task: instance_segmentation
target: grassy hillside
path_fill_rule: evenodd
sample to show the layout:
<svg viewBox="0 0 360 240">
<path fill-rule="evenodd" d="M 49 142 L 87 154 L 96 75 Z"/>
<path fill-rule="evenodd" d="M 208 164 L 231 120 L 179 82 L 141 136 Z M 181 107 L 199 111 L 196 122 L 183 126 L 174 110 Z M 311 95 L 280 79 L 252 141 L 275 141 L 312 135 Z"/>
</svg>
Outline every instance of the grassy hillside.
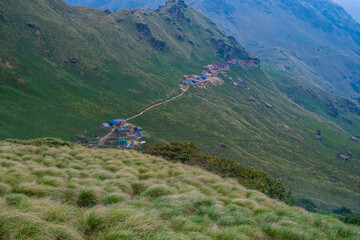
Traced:
<svg viewBox="0 0 360 240">
<path fill-rule="evenodd" d="M 157 11 L 140 10 L 136 11 L 124 10 L 110 14 L 98 9 L 78 7 L 71 7 L 61 0 L 30 0 L 32 1 L 0 2 L 0 34 L 4 37 L 0 39 L 0 123 L 1 138 L 31 138 L 45 136 L 55 136 L 70 140 L 78 133 L 82 133 L 86 129 L 95 131 L 98 124 L 115 116 L 128 117 L 146 106 L 163 99 L 177 92 L 177 85 L 184 73 L 199 71 L 203 65 L 219 60 L 224 61 L 225 54 L 232 54 L 236 57 L 247 58 L 247 54 L 241 46 L 225 36 L 223 32 L 207 18 L 184 4 L 170 3 Z M 180 16 L 172 14 L 175 9 Z M 218 41 L 223 42 L 219 47 Z"/>
<path fill-rule="evenodd" d="M 159 141 L 193 141 L 201 147 L 204 153 L 224 158 L 229 157 L 234 159 L 244 166 L 253 166 L 269 173 L 274 177 L 281 178 L 284 184 L 293 191 L 296 201 L 305 198 L 314 201 L 319 208 L 331 211 L 342 206 L 348 206 L 356 212 L 360 211 L 358 204 L 360 180 L 359 175 L 359 162 L 354 161 L 360 154 L 359 143 L 350 140 L 350 134 L 333 122 L 312 113 L 306 111 L 289 99 L 278 90 L 260 69 L 255 68 L 248 71 L 241 68 L 236 68 L 222 77 L 225 81 L 224 85 L 205 90 L 201 89 L 192 89 L 183 97 L 146 113 L 133 121 L 137 124 L 142 126 L 149 132 L 152 139 Z M 354 152 L 352 160 L 346 162 L 337 157 L 337 154 L 350 152 Z M 233 80 L 241 77 L 244 83 L 244 87 L 234 87 Z M 323 139 L 319 141 L 315 133 L 317 129 L 321 130 Z M 349 124 L 348 128 L 354 130 L 352 134 L 358 134 L 359 129 L 354 129 Z M 269 102 L 274 108 L 267 108 L 263 102 Z M 336 183 L 330 180 L 336 178 Z"/>
<path fill-rule="evenodd" d="M 78 134 L 83 134 L 90 138 L 103 133 L 97 126 L 106 120 L 131 116 L 148 106 L 178 93 L 177 85 L 184 74 L 195 73 L 200 75 L 203 65 L 233 57 L 250 58 L 244 49 L 207 18 L 182 2 L 169 2 L 158 10 L 123 10 L 113 13 L 86 7 L 71 7 L 61 0 L 26 0 L 0 4 L 0 34 L 5 37 L 0 38 L 0 139 L 13 138 L 25 139 L 48 136 L 71 140 Z M 315 115 L 298 106 L 279 90 L 277 85 L 259 68 L 246 69 L 237 67 L 219 75 L 224 81 L 223 85 L 206 89 L 192 88 L 180 98 L 147 112 L 138 118 L 134 119 L 133 123 L 141 126 L 151 135 L 147 142 L 192 140 L 203 149 L 203 153 L 221 157 L 231 157 L 244 166 L 254 166 L 283 181 L 287 188 L 292 190 L 297 201 L 305 198 L 315 202 L 318 208 L 330 211 L 345 206 L 360 214 L 359 171 L 360 163 L 353 160 L 360 158 L 360 144 L 349 139 L 352 135 L 360 135 L 356 113 L 348 112 L 346 119 L 353 119 L 354 127 L 342 120 L 341 127 L 332 120 Z M 336 156 L 353 151 L 352 159 L 345 162 Z M 319 141 L 314 134 L 320 128 L 323 140 Z M 238 86 L 233 86 L 234 81 L 243 82 Z M 274 108 L 267 108 L 265 102 L 271 104 Z"/>
<path fill-rule="evenodd" d="M 318 1 L 314 0 L 305 0 L 244 1 L 232 0 L 214 1 L 188 0 L 189 4 L 211 18 L 214 22 L 228 33 L 236 37 L 245 48 L 261 57 L 263 62 L 276 69 L 291 72 L 296 75 L 305 77 L 332 93 L 359 98 L 360 94 L 359 84 L 360 74 L 359 69 L 360 63 L 359 59 L 360 45 L 360 25 L 340 6 L 329 0 Z"/>
<path fill-rule="evenodd" d="M 179 164 L 174 164 L 159 158 L 141 154 L 133 151 L 89 149 L 53 139 L 40 139 L 29 141 L 0 141 L 0 205 L 2 210 L 0 214 L 0 238 L 7 239 L 226 239 L 360 239 L 360 228 L 344 224 L 330 216 L 321 216 L 269 199 L 257 192 L 246 189 L 229 179 L 224 179 L 199 169 Z"/>
<path fill-rule="evenodd" d="M 335 1 L 327 0 L 318 1 L 314 0 L 294 0 L 252 1 L 224 0 L 220 1 L 210 0 L 186 0 L 190 5 L 210 18 L 229 34 L 235 36 L 246 49 L 261 57 L 263 62 L 276 69 L 291 72 L 298 76 L 304 76 L 325 89 L 333 93 L 359 98 L 360 90 L 359 73 L 360 31 L 360 25 L 341 7 L 333 2 L 348 2 L 346 11 L 356 12 L 359 5 L 356 1 L 342 0 Z M 155 8 L 167 0 L 152 1 L 146 0 L 125 1 L 109 0 L 92 0 L 88 1 L 78 0 L 66 0 L 71 4 L 93 6 L 115 10 L 134 7 L 147 8 Z"/>
</svg>

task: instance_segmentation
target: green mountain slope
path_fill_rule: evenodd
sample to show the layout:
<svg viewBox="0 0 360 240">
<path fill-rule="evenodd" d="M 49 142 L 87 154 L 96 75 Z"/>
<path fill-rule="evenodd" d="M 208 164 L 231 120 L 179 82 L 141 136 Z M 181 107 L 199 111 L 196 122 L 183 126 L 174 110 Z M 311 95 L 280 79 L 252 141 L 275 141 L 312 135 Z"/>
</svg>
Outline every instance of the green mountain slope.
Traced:
<svg viewBox="0 0 360 240">
<path fill-rule="evenodd" d="M 192 9 L 185 9 L 183 18 L 171 23 L 172 16 L 168 12 L 171 4 L 157 12 L 140 10 L 136 12 L 125 10 L 109 15 L 97 9 L 69 7 L 64 1 L 35 1 L 1 2 L 3 10 L 0 27 L 2 37 L 0 41 L 1 76 L 0 95 L 2 104 L 0 122 L 2 138 L 20 137 L 25 138 L 56 135 L 60 137 L 70 139 L 74 132 L 86 129 L 116 115 L 126 117 L 147 106 L 174 93 L 178 83 L 184 73 L 199 70 L 206 63 L 224 59 L 218 53 L 241 55 L 237 57 L 247 58 L 247 52 L 230 40 L 207 18 Z M 224 46 L 217 46 L 215 42 L 222 39 Z M 186 8 L 180 5 L 174 8 Z"/>
<path fill-rule="evenodd" d="M 233 180 L 224 179 L 197 168 L 171 163 L 159 158 L 132 151 L 116 150 L 94 150 L 53 139 L 40 139 L 31 141 L 6 141 L 0 142 L 0 227 L 0 238 L 7 239 L 136 239 L 284 239 L 360 239 L 360 228 L 343 224 L 334 217 L 317 215 L 295 207 L 291 207 L 269 198 L 258 192 L 245 189 Z"/>
<path fill-rule="evenodd" d="M 248 50 L 260 56 L 263 62 L 274 68 L 289 72 L 312 80 L 312 82 L 333 93 L 358 98 L 360 93 L 359 89 L 360 71 L 359 73 L 360 59 L 359 55 L 360 49 L 360 25 L 342 8 L 331 1 L 325 0 L 318 1 L 290 0 L 260 1 L 240 1 L 234 0 L 212 1 L 204 1 L 192 0 L 188 2 L 195 8 L 208 16 L 228 33 L 235 36 Z"/>
<path fill-rule="evenodd" d="M 233 38 L 227 36 L 209 19 L 182 2 L 169 2 L 158 10 L 123 10 L 111 14 L 98 9 L 83 7 L 72 7 L 59 0 L 45 1 L 34 0 L 5 3 L 0 2 L 1 10 L 0 34 L 5 37 L 0 39 L 0 80 L 0 135 L 2 139 L 9 138 L 25 139 L 48 136 L 71 140 L 78 134 L 84 134 L 89 138 L 102 133 L 97 126 L 106 120 L 129 117 L 154 103 L 164 100 L 178 93 L 178 84 L 186 73 L 200 74 L 204 65 L 233 58 L 251 58 Z M 234 67 L 218 75 L 225 81 L 223 85 L 204 89 L 192 88 L 181 97 L 151 110 L 132 121 L 143 127 L 150 135 L 148 142 L 157 141 L 190 140 L 201 146 L 204 153 L 222 157 L 230 157 L 245 165 L 257 167 L 282 180 L 288 189 L 292 190 L 296 199 L 310 199 L 321 209 L 332 210 L 344 206 L 360 213 L 358 202 L 360 194 L 359 162 L 360 152 L 359 143 L 350 140 L 351 136 L 360 135 L 359 120 L 355 112 L 346 109 L 338 114 L 353 122 L 342 120 L 338 125 L 332 118 L 322 118 L 307 111 L 290 100 L 279 88 L 284 91 L 282 85 L 273 81 L 279 76 L 274 73 L 265 73 L 259 68 Z M 337 154 L 347 154 L 350 150 L 353 154 L 351 159 L 345 162 L 338 158 Z M 322 132 L 322 141 L 314 134 L 318 129 Z M 282 76 L 282 84 L 287 84 L 288 78 Z M 319 106 L 323 112 L 324 99 Z M 242 82 L 237 87 L 233 82 Z M 269 109 L 265 103 L 274 106 Z M 296 97 L 303 96 L 301 91 Z M 315 102 L 309 100 L 309 106 Z"/>
<path fill-rule="evenodd" d="M 304 76 L 328 91 L 332 93 L 359 98 L 360 94 L 360 74 L 359 70 L 360 62 L 360 25 L 340 6 L 329 0 L 314 1 L 294 0 L 252 1 L 224 0 L 219 1 L 187 0 L 189 4 L 209 17 L 218 25 L 228 33 L 236 37 L 245 48 L 261 57 L 263 62 L 274 68 L 290 72 L 299 76 Z M 141 7 L 146 8 L 155 8 L 166 0 L 153 2 L 145 0 L 127 1 L 105 0 L 93 0 L 92 3 L 73 0 L 69 4 L 76 4 L 93 6 L 115 10 L 123 8 Z M 356 12 L 357 4 L 353 1 L 351 10 Z"/>
</svg>

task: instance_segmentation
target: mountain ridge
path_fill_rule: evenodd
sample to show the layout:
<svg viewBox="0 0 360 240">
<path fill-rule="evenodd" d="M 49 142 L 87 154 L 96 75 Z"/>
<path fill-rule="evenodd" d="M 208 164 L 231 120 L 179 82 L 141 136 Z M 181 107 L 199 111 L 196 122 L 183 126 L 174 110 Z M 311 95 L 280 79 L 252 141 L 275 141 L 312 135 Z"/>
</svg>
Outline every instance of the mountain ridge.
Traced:
<svg viewBox="0 0 360 240">
<path fill-rule="evenodd" d="M 311 79 L 313 83 L 332 93 L 356 98 L 360 98 L 360 74 L 358 70 L 360 65 L 360 24 L 353 20 L 351 16 L 340 6 L 328 0 L 316 1 L 304 1 L 300 0 L 292 1 L 283 0 L 255 2 L 226 0 L 222 1 L 206 1 L 190 0 L 186 1 L 195 8 L 209 17 L 229 34 L 233 35 L 251 52 L 261 57 L 264 63 L 281 70 Z M 132 7 L 125 1 L 121 1 L 121 6 L 115 7 L 118 1 L 112 1 L 113 10 L 123 7 Z M 138 7 L 149 7 L 149 2 L 144 0 L 136 2 Z M 102 0 L 97 0 L 97 7 L 102 7 Z M 151 7 L 155 8 L 163 1 L 154 3 Z"/>
</svg>

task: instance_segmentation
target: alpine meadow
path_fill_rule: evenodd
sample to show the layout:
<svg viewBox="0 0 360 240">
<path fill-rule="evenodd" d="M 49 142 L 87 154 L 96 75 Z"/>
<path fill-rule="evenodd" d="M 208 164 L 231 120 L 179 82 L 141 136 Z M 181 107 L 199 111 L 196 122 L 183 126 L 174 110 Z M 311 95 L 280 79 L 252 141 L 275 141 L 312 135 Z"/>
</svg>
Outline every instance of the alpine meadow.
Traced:
<svg viewBox="0 0 360 240">
<path fill-rule="evenodd" d="M 355 49 L 333 50 L 334 56 L 344 55 L 340 63 L 348 64 L 345 70 L 332 63 L 321 70 L 327 55 L 320 52 L 316 57 L 320 64 L 311 67 L 306 56 L 313 54 L 314 40 L 305 49 L 292 43 L 291 47 L 305 54 L 298 59 L 287 59 L 290 49 L 271 48 L 277 38 L 270 39 L 249 29 L 257 24 L 243 26 L 239 16 L 215 7 L 227 1 L 170 0 L 166 1 L 112 1 L 14 0 L 0 0 L 0 207 L 0 239 L 253 239 L 360 239 L 360 104 L 358 96 L 357 62 L 360 58 Z M 334 44 L 347 36 L 349 47 L 354 42 L 357 26 L 352 19 L 346 20 L 349 26 L 328 43 Z M 265 43 L 266 48 L 257 49 L 254 38 Z M 248 11 L 253 18 L 264 6 Z M 231 24 L 225 21 L 226 13 L 232 16 Z M 273 3 L 269 3 L 274 14 L 279 12 Z M 296 43 L 300 44 L 303 38 L 297 34 Z M 233 2 L 235 13 L 240 7 Z M 246 50 L 242 45 L 244 37 Z"/>
</svg>

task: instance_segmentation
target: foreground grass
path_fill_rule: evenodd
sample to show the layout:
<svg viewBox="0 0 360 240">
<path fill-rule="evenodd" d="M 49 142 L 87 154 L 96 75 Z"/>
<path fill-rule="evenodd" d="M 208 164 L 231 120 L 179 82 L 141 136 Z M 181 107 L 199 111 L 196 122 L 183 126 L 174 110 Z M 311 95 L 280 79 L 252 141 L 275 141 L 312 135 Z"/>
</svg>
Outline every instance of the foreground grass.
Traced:
<svg viewBox="0 0 360 240">
<path fill-rule="evenodd" d="M 234 180 L 221 178 L 200 169 L 168 162 L 160 158 L 141 154 L 133 151 L 88 149 L 56 140 L 41 139 L 32 141 L 0 141 L 0 208 L 0 239 L 220 239 L 360 239 L 360 228 L 344 224 L 332 217 L 313 214 L 268 198 L 258 192 L 245 189 Z"/>
</svg>

